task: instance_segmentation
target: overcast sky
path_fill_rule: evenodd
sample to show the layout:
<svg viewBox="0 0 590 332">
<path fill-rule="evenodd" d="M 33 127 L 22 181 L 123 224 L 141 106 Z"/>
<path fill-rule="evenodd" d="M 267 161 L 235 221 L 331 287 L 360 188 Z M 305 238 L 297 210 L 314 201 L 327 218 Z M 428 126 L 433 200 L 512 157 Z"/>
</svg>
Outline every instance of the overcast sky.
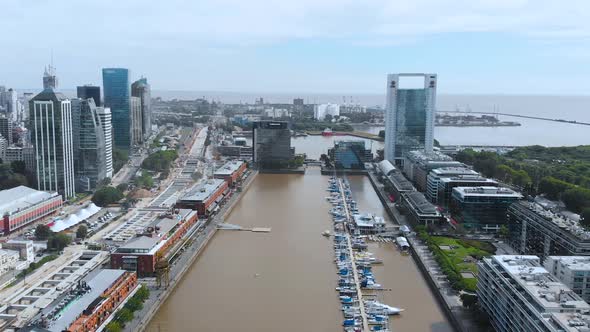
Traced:
<svg viewBox="0 0 590 332">
<path fill-rule="evenodd" d="M 86 83 L 101 84 L 101 67 L 128 67 L 133 77 L 147 76 L 154 90 L 210 90 L 255 92 L 384 93 L 387 72 L 433 72 L 439 74 L 439 91 L 443 93 L 566 94 L 590 95 L 590 0 L 389 0 L 274 0 L 270 1 L 254 0 L 6 0 L 0 4 L 0 85 L 19 88 L 40 88 L 43 68 L 49 62 L 52 49 L 61 88 L 68 89 Z"/>
</svg>

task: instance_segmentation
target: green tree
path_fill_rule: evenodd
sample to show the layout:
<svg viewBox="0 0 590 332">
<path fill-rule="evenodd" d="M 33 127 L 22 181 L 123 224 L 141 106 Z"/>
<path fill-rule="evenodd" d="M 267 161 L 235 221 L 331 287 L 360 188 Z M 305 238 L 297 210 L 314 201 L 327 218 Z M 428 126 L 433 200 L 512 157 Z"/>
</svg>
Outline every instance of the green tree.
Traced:
<svg viewBox="0 0 590 332">
<path fill-rule="evenodd" d="M 128 190 L 129 185 L 126 183 L 122 183 L 118 185 L 117 186 L 116 188 L 121 192 L 126 192 L 124 191 Z"/>
<path fill-rule="evenodd" d="M 134 315 L 133 316 L 133 312 L 125 306 L 125 307 L 118 311 L 115 318 L 118 321 L 122 323 L 122 325 L 132 320 Z"/>
<path fill-rule="evenodd" d="M 117 202 L 123 198 L 124 196 L 122 192 L 116 188 L 109 186 L 98 189 L 94 194 L 91 200 L 98 206 L 103 207 L 113 203 Z"/>
<path fill-rule="evenodd" d="M 509 234 L 509 230 L 507 226 L 506 225 L 502 225 L 499 230 L 499 233 L 500 237 L 505 238 L 507 238 Z"/>
<path fill-rule="evenodd" d="M 126 303 L 125 307 L 129 309 L 132 312 L 134 312 L 142 309 L 143 307 L 142 301 L 137 297 L 134 296 Z"/>
<path fill-rule="evenodd" d="M 142 301 L 144 301 L 148 299 L 150 294 L 150 292 L 148 288 L 144 285 L 141 285 L 135 295 L 138 298 Z"/>
<path fill-rule="evenodd" d="M 52 235 L 52 231 L 50 230 L 49 226 L 42 224 L 40 224 L 36 227 L 35 232 L 35 238 L 38 240 L 46 240 Z"/>
<path fill-rule="evenodd" d="M 384 138 L 385 138 L 385 130 L 380 130 L 378 134 L 379 137 Z"/>
<path fill-rule="evenodd" d="M 112 321 L 107 324 L 106 329 L 105 327 L 106 332 L 122 332 L 123 330 L 123 329 L 119 323 L 115 321 Z"/>
<path fill-rule="evenodd" d="M 61 251 L 71 243 L 71 238 L 69 235 L 62 233 L 57 233 L 59 234 L 55 234 L 48 239 L 48 248 L 53 250 L 60 251 Z"/>
<path fill-rule="evenodd" d="M 26 165 L 24 161 L 18 160 L 17 161 L 13 161 L 11 164 L 11 168 L 14 173 L 19 173 L 25 175 L 26 173 Z"/>
<path fill-rule="evenodd" d="M 464 293 L 460 295 L 460 298 L 464 307 L 469 308 L 471 308 L 475 306 L 478 302 L 478 298 L 476 295 L 466 294 L 468 293 Z"/>
<path fill-rule="evenodd" d="M 122 149 L 114 148 L 113 149 L 112 154 L 114 173 L 116 173 L 127 163 L 129 159 L 128 152 Z"/>
<path fill-rule="evenodd" d="M 76 236 L 77 238 L 82 239 L 86 238 L 88 230 L 86 226 L 84 225 L 80 225 L 77 230 L 76 232 Z"/>
<path fill-rule="evenodd" d="M 97 187 L 99 188 L 109 185 L 111 182 L 111 178 L 109 177 L 107 177 L 103 179 L 97 183 Z"/>
</svg>

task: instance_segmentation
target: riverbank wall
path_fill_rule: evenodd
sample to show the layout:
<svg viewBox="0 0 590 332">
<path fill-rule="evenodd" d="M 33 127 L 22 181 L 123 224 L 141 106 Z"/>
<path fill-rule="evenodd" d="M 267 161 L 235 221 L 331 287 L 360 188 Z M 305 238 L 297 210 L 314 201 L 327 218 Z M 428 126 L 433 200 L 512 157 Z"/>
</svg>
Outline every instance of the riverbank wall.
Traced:
<svg viewBox="0 0 590 332">
<path fill-rule="evenodd" d="M 305 170 L 304 166 L 296 169 L 261 169 L 260 168 L 259 173 L 264 174 L 299 174 L 303 175 L 305 174 Z"/>
<path fill-rule="evenodd" d="M 412 256 L 428 285 L 444 312 L 450 323 L 457 332 L 467 332 L 459 320 L 454 313 L 451 304 L 447 302 L 442 293 L 442 290 L 437 285 L 422 259 L 420 255 L 416 252 L 414 244 L 415 242 L 410 239 L 408 239 L 412 245 L 410 247 Z M 388 199 L 378 186 L 376 177 L 369 172 L 367 174 L 372 185 L 390 218 L 398 224 L 402 224 L 390 205 L 391 204 Z"/>
<path fill-rule="evenodd" d="M 130 331 L 139 332 L 146 331 L 148 325 L 161 306 L 171 294 L 177 285 L 195 262 L 196 260 L 207 246 L 216 233 L 217 229 L 216 224 L 224 221 L 233 210 L 235 206 L 241 199 L 251 186 L 258 174 L 258 171 L 253 170 L 251 174 L 247 177 L 245 182 L 242 186 L 242 191 L 234 199 L 229 202 L 224 211 L 212 220 L 209 225 L 205 227 L 206 231 L 206 236 L 196 247 L 186 264 L 183 265 L 182 269 L 171 278 L 170 284 L 160 295 L 154 304 L 150 308 L 146 314 L 142 316 L 140 323 Z"/>
</svg>

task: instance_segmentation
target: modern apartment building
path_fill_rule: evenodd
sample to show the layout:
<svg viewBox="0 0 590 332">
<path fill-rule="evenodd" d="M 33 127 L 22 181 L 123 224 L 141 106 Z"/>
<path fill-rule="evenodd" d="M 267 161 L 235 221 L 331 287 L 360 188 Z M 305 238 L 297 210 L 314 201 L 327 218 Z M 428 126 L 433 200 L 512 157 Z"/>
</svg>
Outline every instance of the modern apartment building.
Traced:
<svg viewBox="0 0 590 332">
<path fill-rule="evenodd" d="M 433 203 L 438 203 L 438 186 L 441 178 L 443 178 L 461 175 L 472 175 L 477 176 L 480 174 L 475 171 L 469 168 L 465 167 L 444 167 L 440 168 L 437 168 L 430 171 L 427 176 L 426 185 L 426 197 Z"/>
<path fill-rule="evenodd" d="M 590 256 L 547 256 L 544 261 L 544 267 L 552 274 L 577 294 L 581 296 L 586 302 L 590 302 Z"/>
<path fill-rule="evenodd" d="M 579 256 L 590 256 L 590 232 L 580 225 L 577 221 L 570 219 L 544 208 L 538 203 L 526 201 L 521 201 L 510 206 L 507 211 L 509 232 L 509 244 L 521 254 L 537 255 L 543 259 L 548 256 L 564 256 L 568 255 Z"/>
<path fill-rule="evenodd" d="M 541 266 L 539 258 L 535 256 L 524 256 L 506 255 L 486 257 L 478 263 L 478 274 L 477 293 L 481 307 L 486 312 L 495 331 L 502 332 L 514 331 L 541 332 L 576 332 L 587 331 L 590 327 L 590 306 L 577 294 Z"/>
<path fill-rule="evenodd" d="M 253 161 L 260 167 L 264 168 L 268 167 L 271 168 L 284 162 L 286 162 L 293 158 L 294 151 L 291 147 L 291 135 L 288 123 L 283 121 L 259 121 L 253 123 Z"/>
<path fill-rule="evenodd" d="M 109 108 L 102 107 L 98 107 L 96 112 L 100 120 L 101 126 L 102 131 L 103 129 L 103 135 L 105 144 L 104 148 L 105 158 L 105 173 L 106 177 L 112 178 L 114 174 L 113 165 L 112 155 L 113 147 L 112 130 L 111 113 Z"/>
</svg>

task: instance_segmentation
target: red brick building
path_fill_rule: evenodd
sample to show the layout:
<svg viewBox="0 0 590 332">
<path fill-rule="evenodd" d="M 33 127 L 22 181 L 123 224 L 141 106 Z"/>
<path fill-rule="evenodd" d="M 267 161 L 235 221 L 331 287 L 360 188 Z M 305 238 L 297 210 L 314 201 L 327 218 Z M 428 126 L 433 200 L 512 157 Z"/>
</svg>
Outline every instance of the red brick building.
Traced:
<svg viewBox="0 0 590 332">
<path fill-rule="evenodd" d="M 19 186 L 14 188 L 0 191 L 0 214 L 2 221 L 0 224 L 0 231 L 7 234 L 37 221 L 53 213 L 61 207 L 63 203 L 62 196 L 54 192 L 53 193 L 41 191 L 23 186 Z"/>
<path fill-rule="evenodd" d="M 211 179 L 202 183 L 191 189 L 189 193 L 181 198 L 176 204 L 176 207 L 180 208 L 196 210 L 200 216 L 208 216 L 214 211 L 229 191 L 229 187 L 228 182 L 220 179 Z"/>
<path fill-rule="evenodd" d="M 229 186 L 233 186 L 243 175 L 247 169 L 247 165 L 244 161 L 234 160 L 233 161 L 229 161 L 220 168 L 214 172 L 214 179 L 222 179 L 226 181 Z"/>
<path fill-rule="evenodd" d="M 142 235 L 131 239 L 125 244 L 117 249 L 117 251 L 111 254 L 111 267 L 115 269 L 124 269 L 130 271 L 136 271 L 140 277 L 151 276 L 155 273 L 155 267 L 158 257 L 167 257 L 171 250 L 198 220 L 197 212 L 187 209 L 181 209 L 175 214 L 166 214 L 159 216 L 147 227 Z"/>
</svg>

